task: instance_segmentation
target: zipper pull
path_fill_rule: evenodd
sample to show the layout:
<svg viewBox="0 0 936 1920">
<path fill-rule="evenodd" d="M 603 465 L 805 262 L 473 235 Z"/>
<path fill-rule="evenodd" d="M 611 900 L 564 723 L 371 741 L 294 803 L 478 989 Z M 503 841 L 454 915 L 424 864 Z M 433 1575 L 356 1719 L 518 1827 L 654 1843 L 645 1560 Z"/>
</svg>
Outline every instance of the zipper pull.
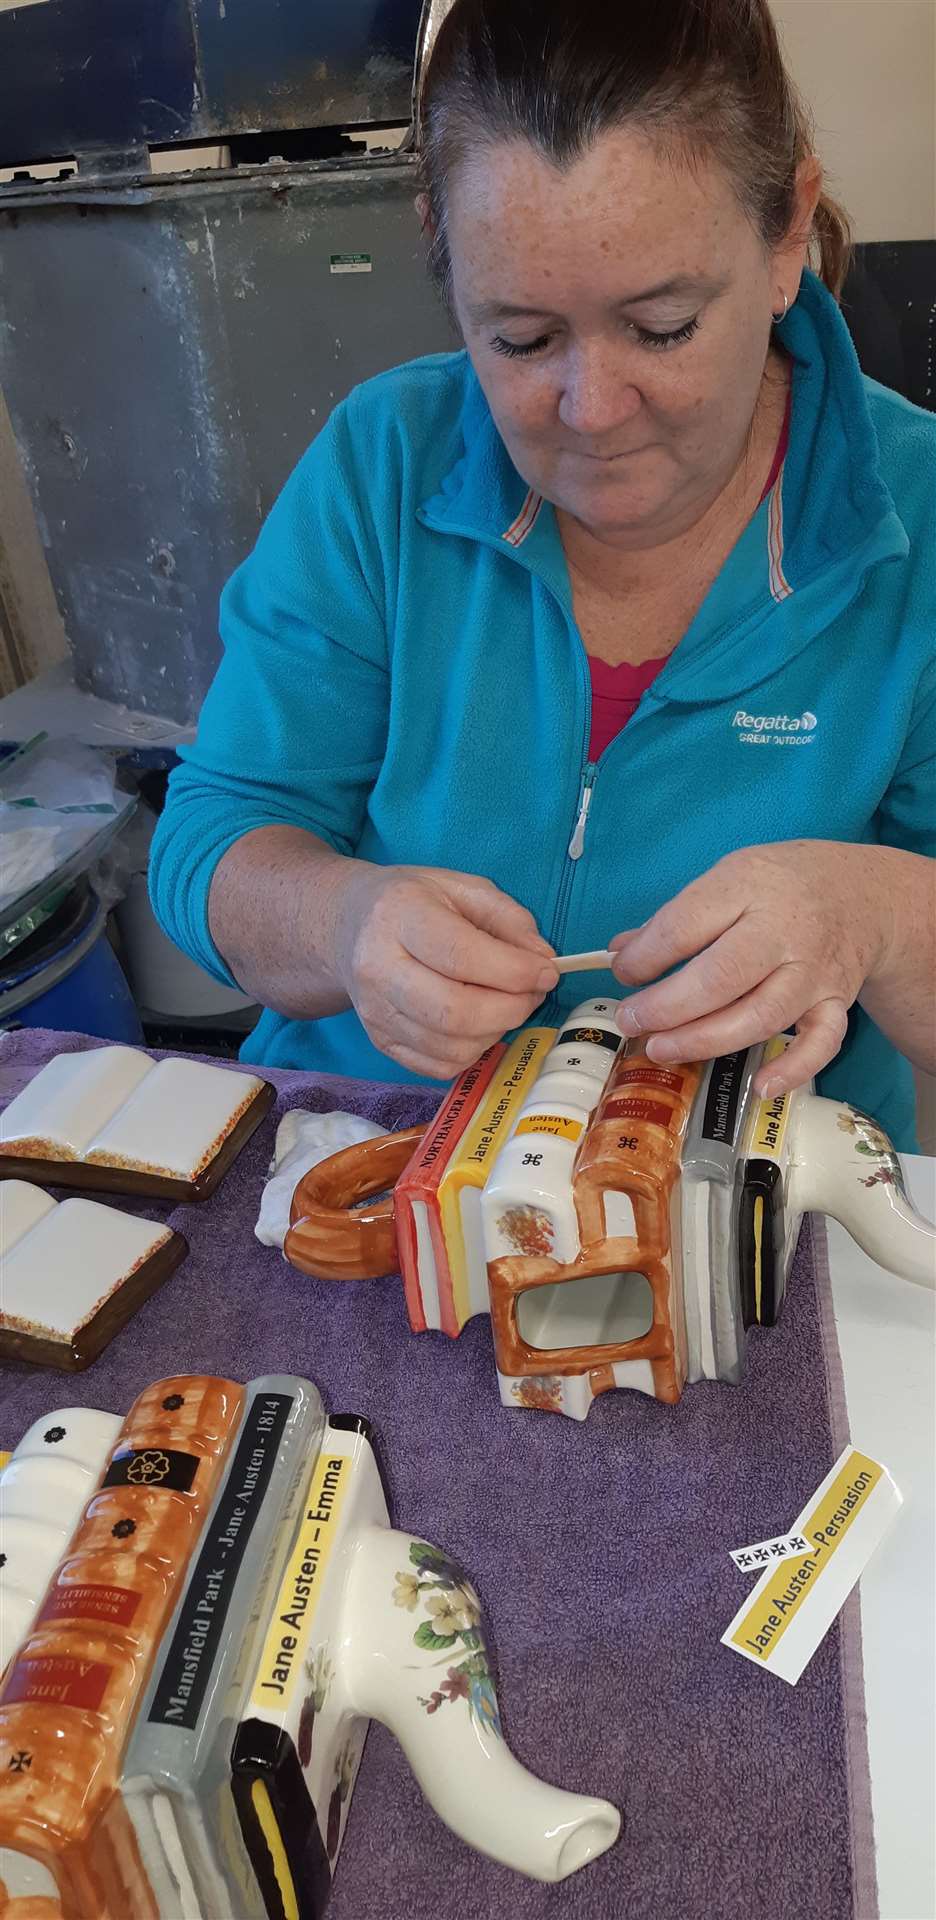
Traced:
<svg viewBox="0 0 936 1920">
<path fill-rule="evenodd" d="M 594 769 L 589 767 L 583 786 L 579 813 L 567 851 L 570 859 L 576 862 L 581 856 L 583 851 L 586 828 L 592 798 L 594 778 Z"/>
</svg>

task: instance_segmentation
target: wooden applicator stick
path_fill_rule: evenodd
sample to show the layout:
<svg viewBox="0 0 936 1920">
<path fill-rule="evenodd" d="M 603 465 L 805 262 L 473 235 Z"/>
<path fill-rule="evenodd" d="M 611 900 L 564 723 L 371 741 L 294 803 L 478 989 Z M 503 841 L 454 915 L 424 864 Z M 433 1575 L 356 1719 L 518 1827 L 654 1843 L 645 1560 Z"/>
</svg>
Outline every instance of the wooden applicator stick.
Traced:
<svg viewBox="0 0 936 1920">
<path fill-rule="evenodd" d="M 614 956 L 610 950 L 595 950 L 577 954 L 558 956 L 553 963 L 560 974 L 597 969 L 609 969 Z"/>
</svg>

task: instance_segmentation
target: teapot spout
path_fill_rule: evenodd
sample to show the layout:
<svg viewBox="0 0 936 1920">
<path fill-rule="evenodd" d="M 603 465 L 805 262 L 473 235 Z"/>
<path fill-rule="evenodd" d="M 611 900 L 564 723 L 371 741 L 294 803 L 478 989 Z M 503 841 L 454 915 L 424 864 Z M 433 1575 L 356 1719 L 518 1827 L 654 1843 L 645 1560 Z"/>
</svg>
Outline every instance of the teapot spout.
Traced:
<svg viewBox="0 0 936 1920">
<path fill-rule="evenodd" d="M 936 1288 L 936 1227 L 913 1207 L 906 1193 L 899 1160 L 888 1137 L 874 1121 L 846 1103 L 810 1094 L 799 1094 L 794 1103 L 790 1175 L 790 1204 L 794 1211 L 821 1211 L 838 1220 L 862 1249 L 882 1267 L 923 1287 Z"/>
<path fill-rule="evenodd" d="M 528 1772 L 510 1753 L 504 1742 L 477 1597 L 461 1570 L 436 1549 L 405 1534 L 377 1527 L 362 1530 L 356 1545 L 347 1598 L 344 1685 L 352 1711 L 381 1720 L 397 1737 L 431 1806 L 460 1837 L 495 1860 L 546 1883 L 560 1881 L 614 1844 L 620 1829 L 620 1815 L 610 1803 L 552 1788 Z"/>
</svg>

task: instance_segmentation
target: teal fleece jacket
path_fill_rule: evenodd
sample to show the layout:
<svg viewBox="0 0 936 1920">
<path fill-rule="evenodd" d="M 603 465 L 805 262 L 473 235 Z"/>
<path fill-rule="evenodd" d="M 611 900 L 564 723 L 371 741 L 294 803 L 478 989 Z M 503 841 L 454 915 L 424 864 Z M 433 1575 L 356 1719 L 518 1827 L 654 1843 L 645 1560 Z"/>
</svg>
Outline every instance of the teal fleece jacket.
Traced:
<svg viewBox="0 0 936 1920">
<path fill-rule="evenodd" d="M 809 273 L 779 335 L 793 362 L 790 443 L 779 478 L 739 539 L 694 620 L 625 728 L 593 765 L 587 760 L 591 688 L 554 512 L 523 484 L 509 459 L 464 352 L 424 358 L 367 381 L 338 406 L 297 467 L 221 601 L 222 661 L 204 704 L 195 744 L 182 750 L 152 848 L 151 885 L 156 914 L 173 939 L 220 980 L 232 979 L 208 932 L 210 880 L 225 850 L 246 832 L 277 821 L 312 830 L 339 852 L 376 862 L 438 865 L 485 876 L 525 905 L 557 951 L 600 949 L 614 932 L 636 925 L 731 849 L 806 836 L 936 853 L 936 419 L 862 376 L 847 329 L 831 297 Z M 242 1051 L 248 1061 L 396 1081 L 414 1077 L 375 1049 L 353 1012 L 303 1024 L 266 1010 Z M 859 1008 L 839 1056 L 822 1077 L 823 1090 L 856 1100 L 906 1149 L 914 1143 L 911 1069 Z M 549 1023 L 607 984 L 606 974 L 566 977 L 535 1018 Z"/>
</svg>

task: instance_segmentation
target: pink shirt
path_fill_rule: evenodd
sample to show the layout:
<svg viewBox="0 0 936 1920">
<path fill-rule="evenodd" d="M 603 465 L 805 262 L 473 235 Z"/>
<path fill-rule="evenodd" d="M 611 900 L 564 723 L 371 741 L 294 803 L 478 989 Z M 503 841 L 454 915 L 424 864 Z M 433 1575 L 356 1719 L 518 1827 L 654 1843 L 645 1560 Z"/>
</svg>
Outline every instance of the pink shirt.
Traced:
<svg viewBox="0 0 936 1920">
<path fill-rule="evenodd" d="M 588 759 L 595 763 L 604 750 L 630 720 L 643 694 L 666 663 L 667 656 L 647 660 L 636 666 L 626 663 L 614 666 L 590 655 L 588 661 L 591 680 L 592 702 L 591 730 Z M 774 485 L 786 454 L 789 437 L 791 396 L 788 392 L 785 416 L 770 472 L 761 496 L 761 503 Z"/>
</svg>

